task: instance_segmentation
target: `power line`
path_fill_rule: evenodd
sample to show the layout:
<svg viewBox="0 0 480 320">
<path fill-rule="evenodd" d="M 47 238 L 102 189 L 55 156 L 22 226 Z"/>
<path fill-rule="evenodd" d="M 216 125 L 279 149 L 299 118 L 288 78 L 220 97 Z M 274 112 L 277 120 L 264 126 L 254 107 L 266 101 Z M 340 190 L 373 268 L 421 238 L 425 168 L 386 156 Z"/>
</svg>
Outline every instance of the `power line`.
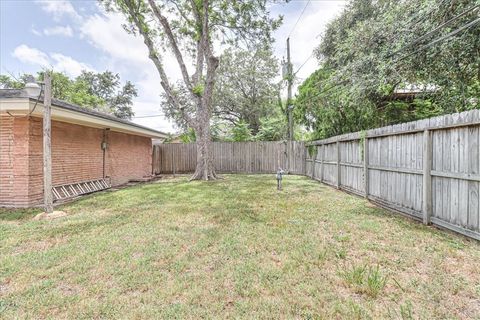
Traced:
<svg viewBox="0 0 480 320">
<path fill-rule="evenodd" d="M 480 18 L 476 18 L 478 19 L 473 20 L 457 29 L 441 37 L 436 39 L 412 52 L 394 61 L 397 62 L 415 54 L 428 48 L 461 32 L 471 27 L 480 22 Z M 461 17 L 477 9 L 480 5 L 475 5 L 458 15 L 443 23 L 433 30 L 416 39 L 416 40 L 391 54 L 386 58 L 388 58 L 425 39 L 447 25 Z M 341 85 L 345 84 L 348 80 L 344 80 L 337 84 L 333 85 L 328 88 L 323 90 L 315 95 L 306 99 L 308 101 L 314 99 L 323 94 Z M 311 58 L 311 55 L 302 65 L 297 71 Z M 316 81 L 315 85 L 319 84 L 323 81 L 321 80 L 317 82 Z"/>
<path fill-rule="evenodd" d="M 412 23 L 415 24 L 408 29 L 416 28 L 420 23 L 421 23 L 427 20 L 430 15 L 436 10 L 443 5 L 443 3 L 447 2 L 449 0 L 441 0 L 438 4 L 438 5 L 431 7 L 433 8 L 426 13 L 423 13 L 420 9 L 413 15 L 404 23 L 402 27 L 404 28 L 408 26 L 408 25 Z M 398 32 L 396 37 L 394 37 L 393 41 L 398 41 L 402 35 L 402 33 Z M 422 15 L 423 15 L 423 17 L 419 19 L 417 18 Z"/>
<path fill-rule="evenodd" d="M 437 43 L 455 35 L 473 26 L 478 23 L 480 23 L 480 18 L 478 18 L 474 20 L 451 32 L 423 46 L 411 53 L 403 57 L 396 60 L 394 61 L 397 62 L 417 53 L 430 47 Z M 329 88 L 325 89 L 313 96 L 307 98 L 307 101 L 314 99 L 327 92 L 341 85 L 345 84 L 348 80 L 344 80 L 339 83 L 331 86 Z M 322 81 L 318 81 L 318 82 L 314 84 L 318 84 Z"/>
<path fill-rule="evenodd" d="M 160 117 L 161 117 L 165 116 L 162 114 L 158 114 L 156 115 L 151 115 L 137 116 L 131 117 L 135 119 L 144 118 Z"/>
<path fill-rule="evenodd" d="M 480 5 L 475 5 L 458 15 L 441 24 L 433 30 L 427 33 L 401 48 L 388 55 L 387 58 L 389 58 L 420 42 L 425 39 L 429 36 L 435 33 L 452 22 L 465 15 L 479 8 L 480 6 Z"/>
<path fill-rule="evenodd" d="M 451 32 L 421 47 L 413 52 L 402 57 L 394 61 L 396 62 L 400 61 L 408 57 L 426 49 L 432 46 L 437 43 L 453 36 L 471 27 L 480 22 L 480 18 L 478 18 L 474 20 Z"/>
<path fill-rule="evenodd" d="M 312 58 L 314 54 L 312 53 L 302 64 L 294 73 L 294 75 L 296 75 L 308 61 Z"/>
<path fill-rule="evenodd" d="M 296 27 L 298 23 L 303 15 L 307 7 L 311 1 L 312 0 L 309 0 L 303 9 L 295 24 L 288 35 L 287 37 L 288 39 Z"/>
<path fill-rule="evenodd" d="M 332 85 L 326 89 L 323 90 L 314 95 L 315 96 L 307 97 L 307 101 L 314 99 L 327 92 L 331 90 L 348 82 L 347 80 L 344 80 L 336 84 Z M 320 82 L 319 80 L 318 84 Z"/>
</svg>

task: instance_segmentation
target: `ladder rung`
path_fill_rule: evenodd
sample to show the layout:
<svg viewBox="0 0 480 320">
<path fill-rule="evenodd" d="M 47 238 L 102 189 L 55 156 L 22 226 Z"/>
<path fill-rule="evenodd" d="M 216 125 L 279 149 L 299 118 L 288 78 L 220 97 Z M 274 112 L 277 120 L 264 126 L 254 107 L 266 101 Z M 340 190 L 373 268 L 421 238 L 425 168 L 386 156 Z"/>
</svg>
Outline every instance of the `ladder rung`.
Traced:
<svg viewBox="0 0 480 320">
<path fill-rule="evenodd" d="M 64 194 L 64 195 L 69 197 L 70 196 L 68 192 L 64 186 L 61 187 Z"/>
<path fill-rule="evenodd" d="M 55 200 L 63 199 L 84 194 L 102 190 L 106 189 L 110 187 L 110 183 L 107 182 L 107 179 L 96 179 L 98 180 L 93 180 L 76 183 L 68 184 L 52 187 L 52 192 L 54 196 Z"/>
<path fill-rule="evenodd" d="M 91 190 L 88 185 L 87 183 L 83 183 L 84 186 L 87 191 L 87 192 L 91 192 Z"/>
<path fill-rule="evenodd" d="M 55 188 L 56 187 L 52 188 L 52 191 L 56 199 L 60 199 L 61 198 L 58 192 Z"/>
<path fill-rule="evenodd" d="M 73 186 L 74 185 L 68 185 L 68 188 L 69 190 L 73 196 L 77 195 L 77 193 Z"/>
</svg>

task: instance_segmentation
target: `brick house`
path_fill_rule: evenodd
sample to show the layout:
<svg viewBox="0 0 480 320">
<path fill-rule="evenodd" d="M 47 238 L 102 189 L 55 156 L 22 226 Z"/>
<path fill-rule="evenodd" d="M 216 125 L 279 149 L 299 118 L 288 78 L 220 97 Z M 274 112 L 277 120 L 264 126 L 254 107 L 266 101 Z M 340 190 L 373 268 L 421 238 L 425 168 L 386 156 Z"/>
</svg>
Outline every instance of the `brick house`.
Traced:
<svg viewBox="0 0 480 320">
<path fill-rule="evenodd" d="M 167 138 L 166 134 L 112 116 L 82 108 L 53 98 L 51 111 L 52 119 L 52 186 L 64 185 L 105 178 L 113 186 L 122 184 L 132 180 L 149 178 L 152 174 L 152 138 L 159 139 Z M 28 96 L 25 90 L 0 90 L 0 206 L 19 207 L 29 207 L 41 205 L 43 201 L 43 138 L 42 122 L 43 106 L 42 102 Z"/>
</svg>

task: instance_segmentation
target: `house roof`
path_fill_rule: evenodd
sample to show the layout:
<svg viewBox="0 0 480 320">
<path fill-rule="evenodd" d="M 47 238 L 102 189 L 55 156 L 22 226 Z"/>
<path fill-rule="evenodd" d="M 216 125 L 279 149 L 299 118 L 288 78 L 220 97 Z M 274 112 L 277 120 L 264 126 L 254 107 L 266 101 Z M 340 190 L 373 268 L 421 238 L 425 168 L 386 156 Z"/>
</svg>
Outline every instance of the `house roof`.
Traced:
<svg viewBox="0 0 480 320">
<path fill-rule="evenodd" d="M 104 113 L 93 110 L 63 101 L 58 99 L 52 98 L 52 119 L 56 120 L 83 124 L 88 126 L 89 124 L 94 127 L 107 127 L 119 131 L 124 131 L 136 134 L 147 136 L 154 138 L 166 138 L 169 134 L 159 131 Z M 31 112 L 32 116 L 42 116 L 43 112 L 43 96 L 39 99 L 27 95 L 26 91 L 19 89 L 0 89 L 0 113 L 7 112 L 12 112 L 19 115 Z M 29 103 L 22 105 L 20 101 L 29 102 Z M 35 109 L 29 107 L 33 102 Z M 40 103 L 37 107 L 34 105 Z"/>
</svg>

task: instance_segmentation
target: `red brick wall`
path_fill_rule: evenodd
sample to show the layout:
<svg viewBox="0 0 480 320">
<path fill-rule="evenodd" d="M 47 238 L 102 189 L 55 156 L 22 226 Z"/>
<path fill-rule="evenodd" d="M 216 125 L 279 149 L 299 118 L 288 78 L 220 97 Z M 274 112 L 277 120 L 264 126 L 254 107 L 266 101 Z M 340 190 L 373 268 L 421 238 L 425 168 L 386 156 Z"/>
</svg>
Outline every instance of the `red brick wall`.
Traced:
<svg viewBox="0 0 480 320">
<path fill-rule="evenodd" d="M 7 204 L 14 203 L 20 206 L 28 206 L 30 202 L 28 190 L 29 188 L 29 156 L 28 158 L 29 147 L 28 143 L 29 137 L 29 123 L 27 118 L 0 117 L 0 204 L 3 203 Z"/>
<path fill-rule="evenodd" d="M 19 206 L 39 205 L 43 197 L 42 119 L 36 118 L 20 118 L 2 117 L 0 124 L 0 205 Z M 100 178 L 103 178 L 103 152 L 101 148 L 104 133 L 102 129 L 93 128 L 61 122 L 52 121 L 52 179 L 53 185 L 65 184 Z M 151 139 L 107 130 L 107 138 L 108 146 L 105 156 L 105 175 L 111 178 L 112 184 L 116 185 L 151 175 Z"/>
<path fill-rule="evenodd" d="M 123 184 L 134 178 L 140 178 L 151 175 L 152 169 L 152 143 L 150 138 L 109 131 L 107 135 L 107 139 L 108 147 L 106 155 L 106 174 L 111 177 L 112 183 L 114 185 Z"/>
</svg>

